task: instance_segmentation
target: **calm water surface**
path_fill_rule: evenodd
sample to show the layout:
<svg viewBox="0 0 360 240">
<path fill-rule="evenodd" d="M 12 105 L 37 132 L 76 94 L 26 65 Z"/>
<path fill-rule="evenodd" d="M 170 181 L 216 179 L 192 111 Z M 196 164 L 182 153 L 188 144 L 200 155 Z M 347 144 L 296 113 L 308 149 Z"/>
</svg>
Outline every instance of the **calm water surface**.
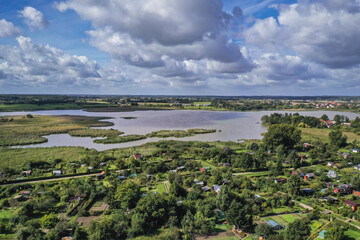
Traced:
<svg viewBox="0 0 360 240">
<path fill-rule="evenodd" d="M 105 121 L 114 122 L 114 126 L 108 127 L 104 127 L 104 129 L 110 128 L 117 129 L 125 133 L 124 135 L 133 134 L 139 134 L 144 135 L 151 132 L 161 130 L 186 130 L 190 128 L 201 128 L 222 130 L 214 133 L 193 136 L 182 138 L 166 138 L 186 141 L 190 140 L 207 141 L 237 141 L 240 139 L 262 139 L 261 133 L 266 132 L 266 128 L 261 125 L 261 117 L 275 112 L 282 113 L 291 111 L 269 111 L 247 112 L 233 112 L 197 111 L 193 110 L 189 111 L 183 110 L 161 111 L 112 112 L 88 112 L 80 110 L 53 110 L 49 111 L 17 112 L 0 113 L 0 115 L 24 115 L 28 114 L 37 115 L 73 115 L 94 116 L 113 117 Z M 65 146 L 80 146 L 88 148 L 93 148 L 100 151 L 115 148 L 122 148 L 140 145 L 145 143 L 161 140 L 158 138 L 150 138 L 138 141 L 118 144 L 99 144 L 93 143 L 94 138 L 86 137 L 72 137 L 67 134 L 56 134 L 47 136 L 48 142 L 40 144 L 21 146 L 22 147 L 42 147 Z M 329 111 L 305 111 L 299 113 L 303 115 L 319 117 L 326 113 L 331 120 L 337 114 L 344 115 L 352 119 L 360 115 L 356 113 Z M 120 117 L 136 117 L 136 119 L 123 119 Z"/>
</svg>

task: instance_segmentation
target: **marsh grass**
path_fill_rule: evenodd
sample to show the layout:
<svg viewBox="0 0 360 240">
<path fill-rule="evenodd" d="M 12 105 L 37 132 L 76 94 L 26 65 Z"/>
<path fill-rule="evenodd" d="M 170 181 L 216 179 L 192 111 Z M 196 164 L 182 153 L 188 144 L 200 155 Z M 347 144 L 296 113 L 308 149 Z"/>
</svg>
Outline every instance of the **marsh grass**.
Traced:
<svg viewBox="0 0 360 240">
<path fill-rule="evenodd" d="M 91 132 L 94 136 L 96 131 L 92 131 L 91 127 L 113 126 L 112 122 L 98 121 L 106 118 L 79 116 L 34 116 L 30 117 L 22 116 L 12 116 L 12 121 L 0 122 L 0 146 L 6 146 L 23 145 L 41 143 L 48 141 L 44 136 L 44 135 L 67 133 L 76 130 L 82 130 L 85 132 Z M 115 131 L 105 131 L 115 135 Z M 104 131 L 99 131 L 103 134 L 104 134 Z"/>
<path fill-rule="evenodd" d="M 98 139 L 94 140 L 94 143 L 110 144 L 121 143 L 129 142 L 134 141 L 145 139 L 147 138 L 146 136 L 142 135 L 124 135 L 126 136 L 121 136 L 113 137 L 102 139 Z"/>
<path fill-rule="evenodd" d="M 188 129 L 187 131 L 181 130 L 162 130 L 146 134 L 147 137 L 154 137 L 163 138 L 174 137 L 179 138 L 191 136 L 198 134 L 203 134 L 212 133 L 216 132 L 216 129 Z"/>
</svg>

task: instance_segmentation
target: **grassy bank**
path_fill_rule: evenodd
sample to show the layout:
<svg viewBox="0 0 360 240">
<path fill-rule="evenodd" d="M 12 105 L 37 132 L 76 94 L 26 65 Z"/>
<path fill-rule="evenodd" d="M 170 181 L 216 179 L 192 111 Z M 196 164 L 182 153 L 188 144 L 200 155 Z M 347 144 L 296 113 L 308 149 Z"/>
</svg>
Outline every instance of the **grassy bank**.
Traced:
<svg viewBox="0 0 360 240">
<path fill-rule="evenodd" d="M 89 134 L 96 135 L 98 131 L 93 131 L 88 127 L 93 127 L 112 126 L 112 122 L 98 121 L 105 118 L 97 117 L 75 116 L 33 116 L 29 115 L 27 116 L 16 116 L 3 118 L 0 122 L 0 146 L 4 146 L 25 145 L 45 142 L 48 140 L 42 136 L 44 135 L 65 133 L 76 130 L 83 130 L 82 134 L 86 132 Z M 114 134 L 114 131 L 106 131 L 106 133 Z M 103 135 L 105 132 L 100 131 Z"/>
<path fill-rule="evenodd" d="M 147 138 L 146 136 L 142 135 L 126 135 L 124 136 L 120 136 L 103 139 L 97 139 L 93 141 L 96 143 L 109 144 L 122 143 L 134 141 L 145 139 Z"/>
</svg>

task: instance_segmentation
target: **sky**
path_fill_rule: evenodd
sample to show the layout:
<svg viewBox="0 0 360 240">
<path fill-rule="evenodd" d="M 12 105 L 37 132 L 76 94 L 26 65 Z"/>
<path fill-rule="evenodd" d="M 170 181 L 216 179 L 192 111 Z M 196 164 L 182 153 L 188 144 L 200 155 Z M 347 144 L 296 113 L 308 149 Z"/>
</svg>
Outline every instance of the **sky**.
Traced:
<svg viewBox="0 0 360 240">
<path fill-rule="evenodd" d="M 326 95 L 358 96 L 360 91 L 360 0 L 153 0 L 7 0 L 0 0 L 0 94 L 100 94 L 133 95 L 218 95 L 222 96 L 277 95 L 295 96 Z"/>
</svg>

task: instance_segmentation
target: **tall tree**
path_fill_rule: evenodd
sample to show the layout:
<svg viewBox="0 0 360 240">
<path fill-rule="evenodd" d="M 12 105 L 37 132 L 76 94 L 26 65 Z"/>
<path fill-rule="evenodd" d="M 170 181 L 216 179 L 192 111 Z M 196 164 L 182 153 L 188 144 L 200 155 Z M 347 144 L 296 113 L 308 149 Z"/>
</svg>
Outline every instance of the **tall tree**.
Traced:
<svg viewBox="0 0 360 240">
<path fill-rule="evenodd" d="M 339 148 L 344 147 L 346 146 L 347 136 L 342 134 L 343 133 L 339 130 L 334 130 L 336 131 L 331 131 L 329 134 L 330 143 L 335 146 Z"/>
<path fill-rule="evenodd" d="M 248 206 L 244 200 L 233 200 L 230 205 L 229 209 L 225 212 L 227 221 L 232 224 L 238 229 L 244 230 L 252 226 L 252 222 L 251 207 Z"/>
<path fill-rule="evenodd" d="M 293 175 L 288 179 L 287 186 L 287 190 L 289 195 L 294 196 L 299 194 L 300 192 L 300 177 L 297 175 Z"/>
<path fill-rule="evenodd" d="M 298 143 L 301 139 L 301 131 L 297 129 L 293 126 L 288 124 L 276 124 L 270 126 L 265 134 L 263 141 L 267 148 L 273 150 L 277 147 L 281 145 L 283 145 L 285 149 L 286 150 L 294 148 L 294 145 Z"/>
<path fill-rule="evenodd" d="M 289 224 L 284 233 L 284 239 L 287 240 L 303 240 L 307 239 L 310 234 L 310 231 L 309 220 L 305 219 L 299 219 L 301 220 L 297 220 L 292 223 Z"/>
</svg>

